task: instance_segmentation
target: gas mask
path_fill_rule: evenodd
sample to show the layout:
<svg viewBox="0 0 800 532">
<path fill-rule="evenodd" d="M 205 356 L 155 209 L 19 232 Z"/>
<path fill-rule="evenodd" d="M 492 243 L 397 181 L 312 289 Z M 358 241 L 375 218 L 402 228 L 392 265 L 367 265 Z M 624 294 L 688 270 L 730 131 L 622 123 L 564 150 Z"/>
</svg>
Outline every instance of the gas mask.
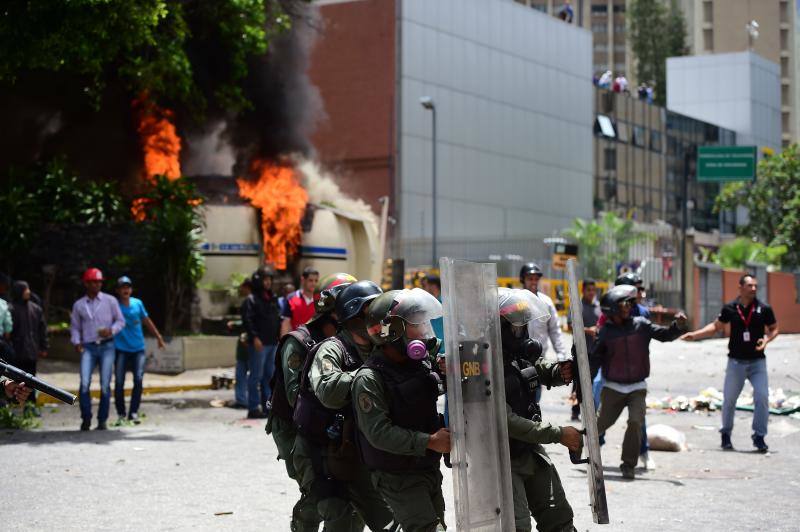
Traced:
<svg viewBox="0 0 800 532">
<path fill-rule="evenodd" d="M 540 342 L 529 337 L 527 324 L 517 326 L 513 325 L 505 319 L 501 319 L 501 336 L 503 352 L 504 356 L 510 360 L 516 358 L 523 358 L 534 362 L 542 354 L 542 346 Z"/>
</svg>

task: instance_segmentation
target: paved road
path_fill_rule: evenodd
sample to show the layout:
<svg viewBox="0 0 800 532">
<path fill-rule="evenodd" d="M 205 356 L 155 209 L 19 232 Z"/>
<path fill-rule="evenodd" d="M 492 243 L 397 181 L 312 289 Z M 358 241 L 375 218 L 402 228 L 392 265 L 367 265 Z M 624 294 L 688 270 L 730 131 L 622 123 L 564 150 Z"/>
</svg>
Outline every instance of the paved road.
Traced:
<svg viewBox="0 0 800 532">
<path fill-rule="evenodd" d="M 263 433 L 263 422 L 247 422 L 240 410 L 210 407 L 212 399 L 229 399 L 232 392 L 199 391 L 146 397 L 142 410 L 148 415 L 142 425 L 99 432 L 79 432 L 78 406 L 45 411 L 42 428 L 32 431 L 0 431 L 0 472 L 10 482 L 4 490 L 3 530 L 155 530 L 288 530 L 287 524 L 297 488 L 286 478 L 283 464 L 275 460 L 275 446 Z M 572 466 L 561 446 L 549 446 L 575 510 L 578 530 L 648 530 L 683 531 L 797 530 L 800 459 L 800 420 L 775 416 L 770 419 L 770 455 L 750 453 L 749 414 L 739 413 L 733 440 L 740 452 L 726 453 L 718 450 L 718 414 L 676 413 L 649 410 L 648 425 L 663 423 L 684 431 L 691 449 L 685 453 L 654 453 L 658 470 L 640 474 L 635 482 L 622 481 L 617 468 L 625 420 L 609 430 L 603 453 L 612 526 L 593 525 L 589 510 L 584 468 Z M 712 340 L 697 344 L 654 344 L 650 393 L 655 396 L 693 394 L 708 386 L 722 387 L 725 340 Z M 771 385 L 800 391 L 800 375 L 800 336 L 783 335 L 768 350 Z M 545 391 L 543 403 L 546 418 L 564 424 L 570 411 L 565 401 L 566 388 Z M 450 522 L 453 526 L 451 477 L 445 472 L 445 491 Z"/>
</svg>

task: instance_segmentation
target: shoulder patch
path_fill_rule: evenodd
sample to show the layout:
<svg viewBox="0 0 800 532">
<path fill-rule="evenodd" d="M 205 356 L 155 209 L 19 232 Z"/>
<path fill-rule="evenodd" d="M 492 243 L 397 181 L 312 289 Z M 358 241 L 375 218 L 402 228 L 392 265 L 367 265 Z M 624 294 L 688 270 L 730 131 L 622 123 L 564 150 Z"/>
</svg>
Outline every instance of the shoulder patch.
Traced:
<svg viewBox="0 0 800 532">
<path fill-rule="evenodd" d="M 359 394 L 357 401 L 360 409 L 364 413 L 369 413 L 372 409 L 374 405 L 372 400 L 370 396 L 365 391 Z"/>
<path fill-rule="evenodd" d="M 292 353 L 287 360 L 287 364 L 290 369 L 294 370 L 298 369 L 301 365 L 301 359 L 299 353 Z"/>
</svg>

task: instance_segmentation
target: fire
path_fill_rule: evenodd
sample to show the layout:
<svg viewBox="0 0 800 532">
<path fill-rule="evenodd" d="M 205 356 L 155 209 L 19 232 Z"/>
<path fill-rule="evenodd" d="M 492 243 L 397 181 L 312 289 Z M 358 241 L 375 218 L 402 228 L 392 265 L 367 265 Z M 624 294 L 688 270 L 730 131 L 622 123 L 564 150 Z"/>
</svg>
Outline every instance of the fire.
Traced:
<svg viewBox="0 0 800 532">
<path fill-rule="evenodd" d="M 181 140 L 176 131 L 174 123 L 174 114 L 171 110 L 161 108 L 149 100 L 146 94 L 142 94 L 139 98 L 131 102 L 138 120 L 137 128 L 141 141 L 144 154 L 144 174 L 146 179 L 152 180 L 155 175 L 163 175 L 171 179 L 178 179 L 181 175 L 180 160 Z"/>
<path fill-rule="evenodd" d="M 299 184 L 292 167 L 257 159 L 251 169 L 252 174 L 258 176 L 258 180 L 237 179 L 240 195 L 261 211 L 261 226 L 263 238 L 263 247 L 266 261 L 271 262 L 279 269 L 286 269 L 288 258 L 296 252 L 302 236 L 301 222 L 308 199 L 307 193 Z"/>
</svg>

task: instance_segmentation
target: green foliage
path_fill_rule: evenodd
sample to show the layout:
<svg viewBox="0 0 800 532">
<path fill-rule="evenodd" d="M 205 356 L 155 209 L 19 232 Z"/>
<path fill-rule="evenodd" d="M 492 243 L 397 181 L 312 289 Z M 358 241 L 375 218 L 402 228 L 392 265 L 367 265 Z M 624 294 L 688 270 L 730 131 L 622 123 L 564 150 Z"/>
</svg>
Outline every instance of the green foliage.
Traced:
<svg viewBox="0 0 800 532">
<path fill-rule="evenodd" d="M 9 171 L 7 184 L 0 192 L 0 235 L 0 248 L 8 253 L 9 257 L 27 251 L 35 240 L 43 227 L 49 224 L 106 225 L 125 219 L 127 215 L 122 199 L 114 183 L 80 180 L 69 168 L 64 159 L 56 159 L 27 168 L 15 168 Z"/>
<path fill-rule="evenodd" d="M 200 250 L 204 221 L 201 205 L 203 200 L 196 191 L 194 184 L 184 178 L 170 180 L 164 176 L 156 176 L 153 184 L 142 197 L 145 207 L 146 255 L 150 260 L 149 265 L 153 272 L 153 278 L 160 280 L 165 306 L 165 320 L 164 331 L 166 335 L 171 335 L 188 311 L 187 305 L 183 304 L 190 292 L 197 284 L 204 272 L 205 267 L 204 258 Z"/>
<path fill-rule="evenodd" d="M 779 154 L 760 160 L 757 169 L 757 178 L 755 182 L 739 182 L 727 184 L 716 199 L 715 210 L 732 209 L 741 206 L 748 209 L 749 223 L 740 229 L 742 234 L 756 240 L 767 247 L 779 250 L 782 246 L 786 248 L 785 254 L 779 256 L 779 261 L 782 265 L 795 268 L 800 267 L 800 191 L 800 155 L 797 144 L 792 144 Z"/>
<path fill-rule="evenodd" d="M 0 406 L 0 429 L 30 429 L 40 427 L 40 422 L 31 409 L 26 408 L 22 408 L 20 414 L 15 413 L 15 409 L 10 405 Z"/>
<path fill-rule="evenodd" d="M 627 12 L 627 33 L 636 61 L 636 75 L 639 82 L 654 83 L 655 102 L 660 105 L 666 105 L 666 59 L 669 57 L 685 55 L 687 51 L 686 42 L 686 22 L 675 0 L 671 1 L 668 9 L 661 0 L 631 0 Z"/>
<path fill-rule="evenodd" d="M 721 246 L 718 252 L 710 257 L 714 262 L 726 268 L 747 269 L 747 265 L 752 263 L 765 264 L 771 266 L 780 268 L 782 258 L 788 251 L 788 247 L 784 245 L 774 246 L 771 247 L 747 238 L 740 237 Z"/>
<path fill-rule="evenodd" d="M 581 219 L 575 219 L 571 228 L 565 229 L 563 233 L 578 243 L 580 261 L 585 269 L 585 275 L 599 279 L 611 280 L 614 278 L 616 265 L 629 259 L 630 249 L 634 243 L 646 239 L 647 235 L 635 232 L 633 220 L 619 218 L 614 212 L 608 212 L 599 220 L 586 221 Z"/>
<path fill-rule="evenodd" d="M 147 92 L 157 102 L 179 101 L 199 111 L 205 108 L 210 98 L 226 109 L 236 110 L 249 106 L 240 86 L 247 76 L 250 59 L 266 51 L 270 39 L 291 25 L 284 6 L 291 4 L 291 0 L 225 0 L 203 1 L 169 0 L 55 0 L 48 2 L 32 2 L 28 0 L 6 0 L 0 20 L 0 83 L 15 83 L 30 72 L 58 73 L 79 79 L 92 104 L 99 109 L 104 88 L 109 82 L 119 81 L 133 94 Z"/>
</svg>

